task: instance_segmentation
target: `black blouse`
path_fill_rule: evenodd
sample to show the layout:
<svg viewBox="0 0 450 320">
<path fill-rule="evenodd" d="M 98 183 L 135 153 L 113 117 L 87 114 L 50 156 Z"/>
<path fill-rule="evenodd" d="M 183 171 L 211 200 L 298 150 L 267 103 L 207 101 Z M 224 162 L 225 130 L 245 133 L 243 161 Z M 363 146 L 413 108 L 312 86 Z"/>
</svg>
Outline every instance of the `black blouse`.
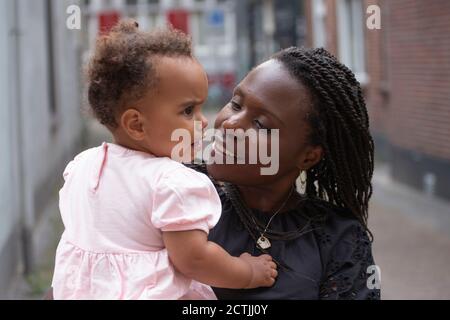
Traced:
<svg viewBox="0 0 450 320">
<path fill-rule="evenodd" d="M 279 263 L 277 280 L 271 288 L 243 289 L 233 289 L 213 288 L 219 299 L 373 299 L 380 299 L 380 289 L 369 289 L 367 284 L 369 277 L 374 274 L 367 268 L 375 264 L 372 256 L 371 243 L 364 228 L 359 221 L 353 218 L 343 209 L 327 204 L 325 218 L 311 224 L 308 232 L 293 240 L 288 241 L 269 239 L 272 245 L 267 251 Z M 222 203 L 222 215 L 217 225 L 210 231 L 209 240 L 217 243 L 233 256 L 238 256 L 245 252 L 255 255 L 263 254 L 256 246 L 255 242 L 242 223 L 228 195 L 220 184 L 215 184 Z M 281 213 L 271 222 L 270 229 L 284 232 L 298 229 L 306 224 L 309 217 L 298 210 L 295 209 Z M 251 210 L 255 218 L 266 224 L 271 216 L 257 210 Z M 204 168 L 198 166 L 193 168 L 205 172 Z M 306 210 L 303 205 L 301 210 Z"/>
</svg>

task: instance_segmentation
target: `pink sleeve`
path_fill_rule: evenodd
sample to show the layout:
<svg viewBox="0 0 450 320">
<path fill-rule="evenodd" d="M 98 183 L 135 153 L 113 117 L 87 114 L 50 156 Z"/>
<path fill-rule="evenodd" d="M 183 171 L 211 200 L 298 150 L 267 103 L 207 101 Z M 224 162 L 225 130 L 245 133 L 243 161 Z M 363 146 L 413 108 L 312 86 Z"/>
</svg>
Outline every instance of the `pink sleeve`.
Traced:
<svg viewBox="0 0 450 320">
<path fill-rule="evenodd" d="M 73 169 L 74 163 L 75 165 L 75 160 L 73 160 L 69 162 L 66 167 L 63 173 L 63 177 L 66 182 L 67 178 L 71 173 Z"/>
<path fill-rule="evenodd" d="M 74 159 L 69 162 L 66 167 L 63 173 L 63 177 L 66 182 L 67 179 L 72 173 L 76 165 L 82 157 L 82 155 L 86 152 L 82 152 L 74 157 Z"/>
<path fill-rule="evenodd" d="M 63 177 L 66 182 L 68 178 L 72 173 L 76 165 L 81 159 L 87 155 L 89 150 L 85 150 L 74 157 L 74 159 L 69 162 L 65 168 L 63 173 Z"/>
<path fill-rule="evenodd" d="M 165 175 L 157 186 L 153 200 L 152 213 L 151 220 L 154 226 L 164 231 L 175 231 L 202 230 L 208 234 L 210 229 L 214 227 L 220 218 L 221 212 L 221 202 L 213 184 L 207 176 L 188 168 L 179 168 Z"/>
</svg>

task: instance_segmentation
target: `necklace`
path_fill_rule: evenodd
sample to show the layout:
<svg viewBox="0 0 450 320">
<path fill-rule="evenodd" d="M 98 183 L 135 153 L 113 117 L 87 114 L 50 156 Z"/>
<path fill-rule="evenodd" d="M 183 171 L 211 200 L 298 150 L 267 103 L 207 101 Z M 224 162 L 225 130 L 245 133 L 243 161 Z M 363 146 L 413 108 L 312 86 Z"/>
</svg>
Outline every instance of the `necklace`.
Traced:
<svg viewBox="0 0 450 320">
<path fill-rule="evenodd" d="M 268 252 L 257 245 L 258 238 L 255 233 L 260 234 L 266 227 L 258 221 L 256 221 L 254 215 L 249 208 L 247 208 L 236 186 L 230 183 L 224 182 L 222 185 L 223 190 L 226 194 L 239 218 L 240 221 L 255 243 L 256 247 L 266 254 Z M 304 225 L 293 230 L 289 231 L 278 231 L 267 229 L 263 235 L 267 238 L 277 240 L 288 241 L 296 239 L 316 229 L 314 226 L 316 222 L 320 224 L 323 218 L 322 213 L 318 218 L 314 218 L 307 216 L 305 216 L 306 221 Z M 308 200 L 302 200 L 295 206 L 300 207 L 299 204 L 303 202 L 301 206 L 303 211 L 309 212 L 315 209 L 311 207 L 311 202 Z M 295 190 L 295 186 L 293 186 L 293 193 Z M 301 215 L 302 211 L 297 213 Z M 280 262 L 276 262 L 278 266 Z M 317 207 L 317 204 L 313 205 Z"/>
<path fill-rule="evenodd" d="M 257 244 L 261 249 L 265 250 L 271 247 L 271 244 L 269 240 L 265 235 L 268 228 L 274 217 L 283 209 L 287 202 L 290 198 L 293 192 L 294 188 L 295 187 L 292 187 L 288 196 L 282 204 L 271 217 L 268 222 L 260 236 L 257 240 Z M 254 223 L 256 224 L 255 220 Z"/>
</svg>

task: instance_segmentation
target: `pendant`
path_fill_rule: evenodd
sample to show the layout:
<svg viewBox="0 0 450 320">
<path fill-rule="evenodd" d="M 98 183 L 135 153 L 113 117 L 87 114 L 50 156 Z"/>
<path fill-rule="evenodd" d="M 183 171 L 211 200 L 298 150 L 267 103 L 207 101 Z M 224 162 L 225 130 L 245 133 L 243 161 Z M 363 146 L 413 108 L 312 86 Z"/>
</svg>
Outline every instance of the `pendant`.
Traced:
<svg viewBox="0 0 450 320">
<path fill-rule="evenodd" d="M 268 238 L 267 238 L 263 235 L 261 235 L 257 241 L 257 245 L 262 249 L 267 249 L 271 247 L 271 244 Z"/>
</svg>

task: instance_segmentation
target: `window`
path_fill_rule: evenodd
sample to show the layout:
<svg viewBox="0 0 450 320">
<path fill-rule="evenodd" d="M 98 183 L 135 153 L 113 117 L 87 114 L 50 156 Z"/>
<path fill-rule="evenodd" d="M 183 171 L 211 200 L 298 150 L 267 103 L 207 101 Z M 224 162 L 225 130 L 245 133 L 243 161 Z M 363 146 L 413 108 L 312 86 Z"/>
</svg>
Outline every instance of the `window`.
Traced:
<svg viewBox="0 0 450 320">
<path fill-rule="evenodd" d="M 363 85 L 367 83 L 368 79 L 365 68 L 364 21 L 365 14 L 364 13 L 362 0 L 339 0 L 337 10 L 338 38 L 338 45 L 339 59 L 354 72 L 358 81 Z"/>
<path fill-rule="evenodd" d="M 205 21 L 206 17 L 203 11 L 199 11 L 191 13 L 190 20 L 190 28 L 195 45 L 199 45 L 202 46 L 206 44 L 206 36 L 205 32 L 207 28 Z"/>
<path fill-rule="evenodd" d="M 325 20 L 326 12 L 326 8 L 324 0 L 313 0 L 312 3 L 312 13 L 313 35 L 313 47 L 322 47 L 326 48 Z"/>
</svg>

